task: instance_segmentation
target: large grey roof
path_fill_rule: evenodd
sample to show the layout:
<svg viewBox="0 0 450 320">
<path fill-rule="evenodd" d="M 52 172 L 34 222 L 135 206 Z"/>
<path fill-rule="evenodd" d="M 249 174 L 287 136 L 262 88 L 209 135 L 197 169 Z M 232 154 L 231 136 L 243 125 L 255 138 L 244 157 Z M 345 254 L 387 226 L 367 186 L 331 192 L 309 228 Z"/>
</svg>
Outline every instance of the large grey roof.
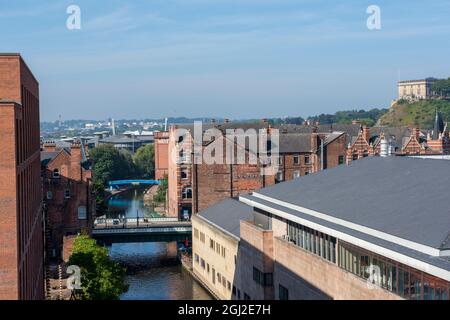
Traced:
<svg viewBox="0 0 450 320">
<path fill-rule="evenodd" d="M 223 229 L 240 238 L 240 220 L 253 220 L 253 208 L 233 198 L 228 198 L 216 204 L 211 206 L 204 210 L 198 213 L 198 215 Z"/>
<path fill-rule="evenodd" d="M 301 218 L 347 234 L 369 242 L 390 250 L 394 251 L 407 256 L 449 271 L 450 271 L 450 263 L 447 257 L 442 257 L 432 256 L 397 244 L 380 238 L 375 237 L 365 233 L 337 224 L 306 214 L 260 199 L 250 195 L 245 195 L 240 198 L 245 198 L 266 206 L 297 216 Z"/>
<path fill-rule="evenodd" d="M 302 152 L 311 152 L 311 134 L 293 133 L 288 133 L 284 134 L 279 134 L 279 144 L 280 142 L 279 152 L 283 153 Z"/>
<path fill-rule="evenodd" d="M 436 248 L 449 247 L 448 238 L 450 231 L 450 167 L 450 161 L 444 160 L 432 160 L 401 157 L 390 157 L 386 158 L 370 157 L 353 162 L 348 166 L 341 166 L 296 179 L 259 190 L 257 193 L 289 203 L 320 212 L 324 214 L 367 227 L 418 243 Z"/>
</svg>

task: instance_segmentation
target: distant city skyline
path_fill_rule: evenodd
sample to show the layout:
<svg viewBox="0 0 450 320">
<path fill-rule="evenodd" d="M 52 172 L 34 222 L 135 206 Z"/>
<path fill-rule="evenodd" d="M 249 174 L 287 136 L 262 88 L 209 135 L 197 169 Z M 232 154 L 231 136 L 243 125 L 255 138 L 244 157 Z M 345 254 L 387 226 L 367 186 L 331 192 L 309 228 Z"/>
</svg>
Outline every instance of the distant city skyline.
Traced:
<svg viewBox="0 0 450 320">
<path fill-rule="evenodd" d="M 155 119 L 167 117 L 211 117 L 237 119 L 255 119 L 265 117 L 308 116 L 352 109 L 387 108 L 396 96 L 396 81 L 430 77 L 445 78 L 450 77 L 450 65 L 446 62 L 450 53 L 450 44 L 446 40 L 450 35 L 450 5 L 448 0 L 424 1 L 371 1 L 277 0 L 158 0 L 136 3 L 117 0 L 103 2 L 82 0 L 76 1 L 25 0 L 18 2 L 0 4 L 0 34 L 3 52 L 18 52 L 23 56 L 40 83 L 41 121 L 55 121 L 61 115 L 63 119 Z M 81 30 L 68 30 L 66 25 L 68 5 L 78 5 L 81 10 Z M 381 30 L 368 30 L 366 23 L 369 15 L 366 11 L 371 4 L 381 8 Z"/>
</svg>

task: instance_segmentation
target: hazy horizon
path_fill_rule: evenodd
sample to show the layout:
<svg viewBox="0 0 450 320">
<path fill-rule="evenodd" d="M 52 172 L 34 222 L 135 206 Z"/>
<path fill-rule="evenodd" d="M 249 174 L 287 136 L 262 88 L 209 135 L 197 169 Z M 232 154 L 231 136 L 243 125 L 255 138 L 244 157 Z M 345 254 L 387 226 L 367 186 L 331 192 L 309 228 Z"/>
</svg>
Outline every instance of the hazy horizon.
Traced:
<svg viewBox="0 0 450 320">
<path fill-rule="evenodd" d="M 158 0 L 139 2 L 112 0 L 107 2 L 52 0 L 26 0 L 0 4 L 0 33 L 3 52 L 20 52 L 40 84 L 41 121 L 55 121 L 61 115 L 62 119 L 155 119 L 169 117 L 207 117 L 239 119 L 302 117 L 353 109 L 387 108 L 396 96 L 396 81 L 429 77 L 446 78 L 450 77 L 450 65 L 446 62 L 450 53 L 450 19 L 450 5 L 448 0 L 424 1 L 378 1 L 270 0 Z M 66 26 L 67 6 L 77 4 L 81 10 L 81 30 L 69 30 Z M 369 15 L 366 11 L 371 4 L 381 8 L 381 30 L 369 30 L 366 25 Z"/>
</svg>

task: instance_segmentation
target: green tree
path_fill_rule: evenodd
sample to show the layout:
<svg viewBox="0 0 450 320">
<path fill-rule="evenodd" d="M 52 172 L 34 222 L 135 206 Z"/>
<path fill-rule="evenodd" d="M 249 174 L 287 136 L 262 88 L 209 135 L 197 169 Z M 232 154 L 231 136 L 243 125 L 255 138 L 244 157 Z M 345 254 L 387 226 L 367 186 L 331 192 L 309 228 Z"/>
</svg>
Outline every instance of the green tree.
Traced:
<svg viewBox="0 0 450 320">
<path fill-rule="evenodd" d="M 94 240 L 85 235 L 80 235 L 74 240 L 73 252 L 69 260 L 69 265 L 76 265 L 80 267 L 81 271 L 81 283 L 82 291 L 81 296 L 83 300 L 115 300 L 119 299 L 120 295 L 124 293 L 128 290 L 128 286 L 124 280 L 126 269 L 110 259 L 107 249 L 96 244 Z"/>
<path fill-rule="evenodd" d="M 155 203 L 156 202 L 165 202 L 166 198 L 166 195 L 168 187 L 168 181 L 167 177 L 163 177 L 165 178 L 161 179 L 160 184 L 158 188 L 157 192 L 153 199 Z"/>
<path fill-rule="evenodd" d="M 130 153 L 125 150 L 118 150 L 112 146 L 108 145 L 101 145 L 101 146 L 94 148 L 91 153 L 93 162 L 93 176 L 94 182 L 96 181 L 100 182 L 106 187 L 107 182 L 111 180 L 124 179 L 132 177 L 135 173 L 135 166 Z"/>
<path fill-rule="evenodd" d="M 107 186 L 108 181 L 122 179 L 130 178 L 134 176 L 136 169 L 131 155 L 128 151 L 118 150 L 112 146 L 108 145 L 101 145 L 101 146 L 94 148 L 91 153 L 91 157 L 93 161 L 93 188 L 96 198 L 96 207 L 97 215 L 101 215 L 105 213 L 107 206 L 105 202 L 105 189 Z"/>
<path fill-rule="evenodd" d="M 450 97 L 450 78 L 446 79 L 448 80 L 442 79 L 444 80 L 439 80 L 433 83 L 432 84 L 430 89 L 431 89 L 432 94 L 442 97 Z"/>
<path fill-rule="evenodd" d="M 150 145 L 143 146 L 138 149 L 133 159 L 136 166 L 137 172 L 144 178 L 154 178 L 154 170 L 155 166 L 154 161 L 154 146 L 149 144 Z"/>
</svg>

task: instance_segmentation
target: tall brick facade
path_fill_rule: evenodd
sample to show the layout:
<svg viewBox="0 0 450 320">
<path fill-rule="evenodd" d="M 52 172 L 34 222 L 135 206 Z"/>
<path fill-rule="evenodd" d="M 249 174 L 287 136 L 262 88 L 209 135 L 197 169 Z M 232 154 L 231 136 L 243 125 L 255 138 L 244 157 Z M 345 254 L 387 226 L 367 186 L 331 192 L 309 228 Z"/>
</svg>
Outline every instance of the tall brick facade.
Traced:
<svg viewBox="0 0 450 320">
<path fill-rule="evenodd" d="M 228 197 L 235 197 L 280 182 L 296 178 L 345 163 L 347 137 L 344 131 L 322 131 L 314 126 L 289 126 L 279 129 L 279 171 L 270 175 L 261 174 L 263 167 L 259 160 L 256 165 L 248 162 L 230 164 L 226 161 L 227 153 L 226 147 L 227 141 L 223 140 L 223 164 L 195 163 L 193 140 L 194 130 L 193 126 L 172 126 L 166 134 L 160 133 L 162 139 L 168 139 L 166 152 L 165 147 L 155 142 L 155 150 L 159 150 L 168 157 L 168 215 L 173 216 L 184 217 L 200 211 L 221 200 Z M 224 137 L 228 130 L 241 129 L 245 131 L 250 129 L 263 130 L 269 134 L 273 128 L 265 121 L 255 123 L 228 123 L 218 124 L 214 123 L 203 125 L 204 133 L 207 129 L 215 128 L 221 131 Z M 238 150 L 244 150 L 248 159 L 248 146 L 241 146 L 237 139 L 231 142 L 234 146 L 236 158 Z M 165 172 L 164 161 L 157 158 L 155 165 L 156 172 Z M 201 151 L 203 155 L 208 151 L 209 145 L 207 141 L 203 141 Z"/>
<path fill-rule="evenodd" d="M 43 218 L 41 204 L 41 198 L 39 123 L 39 84 L 19 54 L 0 54 L 0 133 L 2 144 L 0 155 L 0 176 L 2 180 L 0 187 L 0 216 L 2 220 L 0 227 L 0 299 L 44 299 L 44 255 Z"/>
<path fill-rule="evenodd" d="M 41 161 L 43 181 L 43 201 L 48 223 L 47 225 L 50 232 L 50 239 L 47 245 L 51 257 L 58 258 L 62 257 L 62 249 L 64 237 L 74 235 L 84 230 L 88 232 L 92 225 L 95 208 L 95 199 L 92 194 L 92 173 L 89 161 L 86 158 L 86 148 L 81 142 L 77 141 L 71 144 L 70 149 L 55 149 L 55 144 L 51 141 L 46 141 L 43 145 L 43 150 L 41 153 Z"/>
<path fill-rule="evenodd" d="M 155 140 L 154 139 L 155 167 L 155 179 L 159 180 L 164 178 L 168 176 L 168 154 L 169 136 L 169 132 L 155 132 L 154 136 Z"/>
</svg>

